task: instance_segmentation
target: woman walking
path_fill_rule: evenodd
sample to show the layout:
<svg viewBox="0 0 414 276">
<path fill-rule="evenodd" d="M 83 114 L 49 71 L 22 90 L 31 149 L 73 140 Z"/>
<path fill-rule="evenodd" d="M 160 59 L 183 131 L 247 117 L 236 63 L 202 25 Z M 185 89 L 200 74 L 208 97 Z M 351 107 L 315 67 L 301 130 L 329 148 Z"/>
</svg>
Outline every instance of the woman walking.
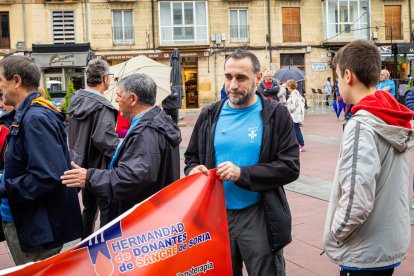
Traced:
<svg viewBox="0 0 414 276">
<path fill-rule="evenodd" d="M 290 95 L 287 101 L 287 107 L 290 113 L 294 123 L 294 128 L 297 139 L 300 146 L 300 152 L 305 151 L 305 146 L 303 136 L 300 128 L 304 121 L 305 105 L 305 100 L 296 89 L 298 85 L 294 80 L 289 80 L 285 83 Z"/>
<path fill-rule="evenodd" d="M 328 77 L 326 81 L 325 85 L 324 89 L 325 87 L 326 103 L 325 101 L 326 106 L 327 106 L 331 105 L 329 103 L 329 99 L 331 95 L 332 91 L 331 81 L 331 77 Z"/>
</svg>

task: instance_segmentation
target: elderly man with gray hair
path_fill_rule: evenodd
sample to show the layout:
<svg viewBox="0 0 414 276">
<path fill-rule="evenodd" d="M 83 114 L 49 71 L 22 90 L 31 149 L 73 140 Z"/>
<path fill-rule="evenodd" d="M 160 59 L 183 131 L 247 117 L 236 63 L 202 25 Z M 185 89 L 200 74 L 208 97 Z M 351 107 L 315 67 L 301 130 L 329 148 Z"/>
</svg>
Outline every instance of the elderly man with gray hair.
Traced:
<svg viewBox="0 0 414 276">
<path fill-rule="evenodd" d="M 376 90 L 380 90 L 388 92 L 392 95 L 395 96 L 395 85 L 394 81 L 389 79 L 390 75 L 390 72 L 386 69 L 382 69 L 380 75 L 379 82 L 376 86 Z"/>
<path fill-rule="evenodd" d="M 179 179 L 180 175 L 179 145 L 181 141 L 181 133 L 178 127 L 165 112 L 155 105 L 156 93 L 156 84 L 151 78 L 143 74 L 131 74 L 120 81 L 116 97 L 122 116 L 131 121 L 131 125 L 125 138 L 118 146 L 107 170 L 92 168 L 86 169 L 72 163 L 73 169 L 65 172 L 61 179 L 63 184 L 69 187 L 79 187 L 87 189 L 97 196 L 110 198 L 109 218 L 113 219 L 160 190 L 169 184 Z"/>
</svg>

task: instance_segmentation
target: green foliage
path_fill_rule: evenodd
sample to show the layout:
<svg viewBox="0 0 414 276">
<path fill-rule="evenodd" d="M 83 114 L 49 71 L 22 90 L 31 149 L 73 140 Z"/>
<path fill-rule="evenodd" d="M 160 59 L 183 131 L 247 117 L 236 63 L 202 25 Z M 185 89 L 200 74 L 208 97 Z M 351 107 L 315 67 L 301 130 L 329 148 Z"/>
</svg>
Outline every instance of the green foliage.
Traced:
<svg viewBox="0 0 414 276">
<path fill-rule="evenodd" d="M 414 85 L 414 80 L 412 79 L 410 79 L 407 86 L 407 90 L 412 88 Z"/>
<path fill-rule="evenodd" d="M 70 104 L 70 99 L 72 95 L 75 91 L 74 85 L 72 81 L 69 81 L 68 84 L 65 97 L 65 101 L 63 102 L 61 106 L 62 108 L 63 109 L 67 111 L 68 110 L 69 102 Z"/>
</svg>

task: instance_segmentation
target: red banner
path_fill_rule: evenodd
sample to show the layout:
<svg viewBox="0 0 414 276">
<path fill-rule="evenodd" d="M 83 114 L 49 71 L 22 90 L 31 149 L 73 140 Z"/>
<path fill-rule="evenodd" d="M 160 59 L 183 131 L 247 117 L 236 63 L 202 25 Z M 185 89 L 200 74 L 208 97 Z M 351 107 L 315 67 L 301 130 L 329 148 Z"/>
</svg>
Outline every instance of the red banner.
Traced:
<svg viewBox="0 0 414 276">
<path fill-rule="evenodd" d="M 223 187 L 222 182 L 215 176 L 215 170 L 211 170 L 210 175 L 196 174 L 180 180 L 172 184 L 142 203 L 133 208 L 71 249 L 45 260 L 28 265 L 15 271 L 5 270 L 0 272 L 9 275 L 98 275 L 102 276 L 115 275 L 172 275 L 176 276 L 205 275 L 232 275 L 230 250 Z"/>
</svg>

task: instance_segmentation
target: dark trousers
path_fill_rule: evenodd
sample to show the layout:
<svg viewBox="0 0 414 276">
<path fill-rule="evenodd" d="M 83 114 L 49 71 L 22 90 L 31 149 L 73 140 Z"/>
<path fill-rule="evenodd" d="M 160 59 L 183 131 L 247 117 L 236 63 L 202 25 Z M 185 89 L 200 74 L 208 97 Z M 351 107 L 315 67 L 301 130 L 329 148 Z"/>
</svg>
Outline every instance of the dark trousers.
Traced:
<svg viewBox="0 0 414 276">
<path fill-rule="evenodd" d="M 298 143 L 299 143 L 299 145 L 303 147 L 305 145 L 304 142 L 303 134 L 302 133 L 300 127 L 301 124 L 299 123 L 294 123 L 294 129 Z"/>
<path fill-rule="evenodd" d="M 341 269 L 340 274 L 340 276 L 390 276 L 393 274 L 394 268 L 386 270 L 360 270 L 358 271 Z"/>
<path fill-rule="evenodd" d="M 30 249 L 25 251 L 23 251 L 21 247 L 19 242 L 16 228 L 14 222 L 7 222 L 3 221 L 2 227 L 6 237 L 6 241 L 14 262 L 17 265 L 21 265 L 30 262 L 39 261 L 48 258 L 57 254 L 61 251 L 63 246 L 59 246 L 54 248 L 46 248 L 41 245 Z"/>
<path fill-rule="evenodd" d="M 230 240 L 230 246 L 232 261 L 233 276 L 242 276 L 242 266 L 244 261 L 249 276 L 274 275 L 281 276 L 285 276 L 285 264 L 283 256 L 283 251 L 281 250 L 275 254 L 272 253 L 269 243 L 264 215 L 262 207 L 258 204 L 241 210 L 227 210 L 227 214 Z"/>
<path fill-rule="evenodd" d="M 108 223 L 108 215 L 109 203 L 107 198 L 101 198 L 97 197 L 87 189 L 82 189 L 82 201 L 84 208 L 82 213 L 82 217 L 84 232 L 82 239 L 86 238 L 94 232 L 95 223 L 97 216 L 98 206 L 100 213 L 100 227 L 102 227 Z"/>
<path fill-rule="evenodd" d="M 174 122 L 178 123 L 179 121 L 178 113 L 178 109 L 164 109 L 165 113 L 171 117 Z"/>
</svg>

